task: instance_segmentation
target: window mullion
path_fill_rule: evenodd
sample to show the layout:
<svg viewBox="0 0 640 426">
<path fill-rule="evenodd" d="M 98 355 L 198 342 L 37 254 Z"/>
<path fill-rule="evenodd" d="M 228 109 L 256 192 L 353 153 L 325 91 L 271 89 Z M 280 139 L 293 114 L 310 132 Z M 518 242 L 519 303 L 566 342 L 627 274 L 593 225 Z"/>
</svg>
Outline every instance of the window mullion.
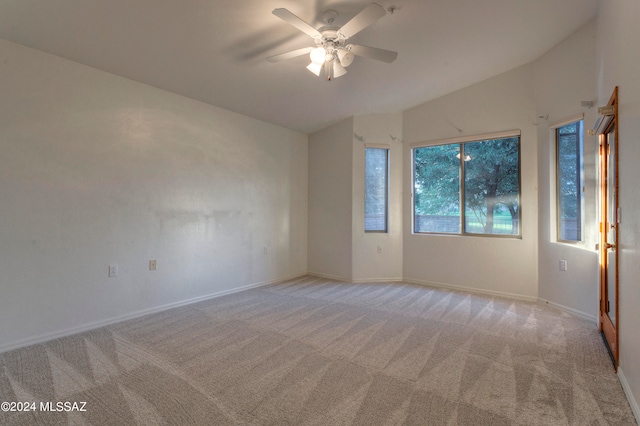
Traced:
<svg viewBox="0 0 640 426">
<path fill-rule="evenodd" d="M 460 161 L 459 182 L 460 192 L 459 196 L 460 212 L 460 233 L 465 235 L 466 231 L 465 225 L 466 221 L 465 202 L 464 203 L 465 195 L 465 162 L 464 160 L 466 155 L 464 149 L 465 144 L 463 142 L 460 146 Z"/>
</svg>

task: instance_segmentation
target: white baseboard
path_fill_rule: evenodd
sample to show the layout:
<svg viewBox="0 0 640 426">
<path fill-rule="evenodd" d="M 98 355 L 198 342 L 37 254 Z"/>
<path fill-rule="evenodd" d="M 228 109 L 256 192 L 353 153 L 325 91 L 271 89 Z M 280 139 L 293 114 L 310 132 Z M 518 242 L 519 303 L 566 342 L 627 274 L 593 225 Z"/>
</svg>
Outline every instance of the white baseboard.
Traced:
<svg viewBox="0 0 640 426">
<path fill-rule="evenodd" d="M 538 299 L 533 296 L 526 296 L 517 294 L 488 290 L 462 286 L 454 285 L 423 280 L 400 277 L 377 278 L 355 279 L 351 277 L 343 277 L 327 274 L 315 272 L 308 272 L 308 275 L 340 281 L 355 283 L 380 282 L 401 282 L 437 288 L 446 288 L 448 289 L 497 296 L 521 300 L 536 302 Z"/>
<path fill-rule="evenodd" d="M 635 417 L 638 424 L 640 424 L 640 407 L 638 401 L 634 396 L 627 380 L 623 372 L 622 367 L 618 366 L 618 377 L 622 386 L 633 413 Z"/>
<path fill-rule="evenodd" d="M 598 324 L 597 323 L 597 317 L 579 310 L 568 307 L 557 303 L 533 296 L 529 296 L 505 292 L 496 291 L 448 284 L 405 278 L 404 282 L 412 283 L 422 285 L 433 287 L 465 291 L 509 298 L 534 302 L 541 302 L 552 306 L 568 313 Z"/>
<path fill-rule="evenodd" d="M 442 288 L 489 295 L 534 302 L 538 301 L 537 297 L 517 294 L 505 292 L 469 287 L 435 282 L 409 278 L 404 277 L 403 282 L 438 288 Z"/>
<path fill-rule="evenodd" d="M 217 292 L 189 299 L 142 310 L 127 314 L 98 321 L 88 323 L 62 330 L 46 333 L 12 342 L 0 344 L 0 353 L 6 352 L 24 347 L 42 343 L 52 340 L 88 331 L 136 318 L 195 303 L 259 287 L 307 275 L 308 274 L 304 273 L 276 279 L 251 284 L 231 289 Z"/>
<path fill-rule="evenodd" d="M 352 282 L 357 283 L 392 283 L 403 282 L 403 281 L 402 277 L 387 277 L 385 278 L 363 278 L 353 279 Z"/>
<path fill-rule="evenodd" d="M 307 276 L 308 275 L 323 278 L 346 282 L 353 283 L 385 283 L 402 282 L 404 278 L 400 277 L 382 277 L 361 278 L 345 277 L 335 276 L 328 274 L 313 272 L 308 272 Z"/>
<path fill-rule="evenodd" d="M 539 302 L 547 304 L 568 313 L 579 317 L 592 322 L 597 325 L 598 321 L 597 316 L 592 315 L 579 310 L 562 305 L 542 298 L 538 298 Z"/>
<path fill-rule="evenodd" d="M 345 277 L 322 273 L 317 272 L 313 272 L 309 271 L 306 275 L 314 276 L 316 277 L 334 280 L 338 281 L 351 282 L 351 277 Z"/>
</svg>

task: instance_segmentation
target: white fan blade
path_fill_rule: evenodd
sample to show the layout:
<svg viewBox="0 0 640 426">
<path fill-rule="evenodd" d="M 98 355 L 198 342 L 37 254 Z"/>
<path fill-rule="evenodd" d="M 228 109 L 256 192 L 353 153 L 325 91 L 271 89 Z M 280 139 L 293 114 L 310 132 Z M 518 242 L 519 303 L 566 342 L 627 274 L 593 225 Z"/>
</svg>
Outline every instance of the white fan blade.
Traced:
<svg viewBox="0 0 640 426">
<path fill-rule="evenodd" d="M 351 45 L 350 51 L 355 55 L 368 58 L 377 60 L 389 63 L 393 62 L 397 57 L 398 53 L 393 51 L 359 45 Z"/>
<path fill-rule="evenodd" d="M 288 52 L 268 57 L 266 58 L 270 62 L 278 62 L 284 60 L 290 59 L 296 57 L 309 53 L 315 48 L 313 47 L 307 47 Z"/>
<path fill-rule="evenodd" d="M 310 25 L 294 14 L 288 10 L 284 8 L 277 8 L 272 11 L 273 15 L 275 15 L 299 30 L 314 38 L 318 38 L 321 37 L 321 33 Z"/>
<path fill-rule="evenodd" d="M 348 39 L 376 21 L 386 15 L 386 10 L 380 5 L 372 3 L 354 17 L 339 29 L 338 32 L 344 39 Z"/>
</svg>

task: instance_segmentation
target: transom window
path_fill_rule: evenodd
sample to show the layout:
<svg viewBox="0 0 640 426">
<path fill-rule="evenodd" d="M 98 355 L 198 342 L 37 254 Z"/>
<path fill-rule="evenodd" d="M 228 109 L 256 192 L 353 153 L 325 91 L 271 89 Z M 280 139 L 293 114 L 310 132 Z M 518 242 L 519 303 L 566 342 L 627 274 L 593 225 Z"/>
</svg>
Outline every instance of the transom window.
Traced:
<svg viewBox="0 0 640 426">
<path fill-rule="evenodd" d="M 520 133 L 510 132 L 508 134 L 454 143 L 447 143 L 425 146 L 415 146 L 412 151 L 413 155 L 413 228 L 415 233 L 429 233 L 473 235 L 520 236 Z"/>
</svg>

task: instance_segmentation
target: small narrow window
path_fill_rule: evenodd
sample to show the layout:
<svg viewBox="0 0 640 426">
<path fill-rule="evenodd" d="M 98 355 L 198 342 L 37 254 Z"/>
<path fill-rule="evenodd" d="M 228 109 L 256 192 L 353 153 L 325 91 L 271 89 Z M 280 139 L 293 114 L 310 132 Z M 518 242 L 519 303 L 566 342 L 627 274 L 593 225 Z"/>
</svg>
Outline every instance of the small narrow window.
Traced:
<svg viewBox="0 0 640 426">
<path fill-rule="evenodd" d="M 557 188 L 556 186 L 557 200 L 557 237 L 559 241 L 570 242 L 577 242 L 582 240 L 583 171 L 583 120 L 578 120 L 556 128 Z"/>
<path fill-rule="evenodd" d="M 389 148 L 373 148 L 367 147 L 365 150 L 365 211 L 364 224 L 365 232 L 388 232 L 388 184 L 389 152 Z"/>
</svg>

